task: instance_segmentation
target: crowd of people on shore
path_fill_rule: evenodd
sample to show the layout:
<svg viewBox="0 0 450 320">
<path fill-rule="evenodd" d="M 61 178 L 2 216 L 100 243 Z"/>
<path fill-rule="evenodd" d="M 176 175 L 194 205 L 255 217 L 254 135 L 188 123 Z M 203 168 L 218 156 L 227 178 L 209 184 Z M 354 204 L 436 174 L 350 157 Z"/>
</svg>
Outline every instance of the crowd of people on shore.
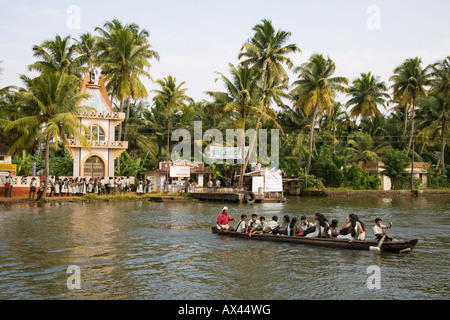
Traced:
<svg viewBox="0 0 450 320">
<path fill-rule="evenodd" d="M 54 179 L 56 177 L 50 176 L 48 182 L 49 188 L 48 192 L 50 197 L 67 197 L 82 196 L 87 194 L 110 195 L 121 195 L 131 191 L 131 183 L 129 177 L 102 177 L 85 179 L 87 178 L 70 177 Z M 144 193 L 151 192 L 152 187 L 152 183 L 150 179 L 146 179 L 145 181 L 140 181 L 135 192 L 139 195 Z M 36 191 L 36 181 L 34 177 L 30 184 L 29 199 L 34 199 Z M 40 188 L 37 192 L 37 197 L 40 197 L 44 189 L 44 184 L 42 183 Z"/>
<path fill-rule="evenodd" d="M 229 217 L 228 208 L 224 207 L 218 217 L 217 222 L 217 229 L 240 232 L 247 234 L 251 237 L 255 235 L 261 235 L 265 234 L 280 235 L 297 236 L 310 238 L 315 237 L 324 238 L 354 240 L 366 240 L 367 230 L 366 225 L 359 219 L 358 215 L 351 213 L 340 229 L 338 219 L 332 219 L 331 224 L 322 213 L 315 213 L 315 223 L 308 222 L 307 216 L 302 216 L 299 225 L 297 217 L 289 217 L 289 215 L 284 215 L 280 224 L 278 221 L 278 216 L 273 216 L 271 220 L 267 222 L 265 216 L 260 216 L 258 220 L 258 214 L 252 214 L 251 219 L 248 219 L 246 214 L 241 214 L 241 219 L 237 224 L 235 228 L 228 223 L 237 219 Z M 375 218 L 375 224 L 372 228 L 372 232 L 376 240 L 380 241 L 384 235 L 386 240 L 392 240 L 392 238 L 387 236 L 387 229 L 392 227 L 392 222 L 387 226 L 382 224 L 382 218 Z"/>
</svg>

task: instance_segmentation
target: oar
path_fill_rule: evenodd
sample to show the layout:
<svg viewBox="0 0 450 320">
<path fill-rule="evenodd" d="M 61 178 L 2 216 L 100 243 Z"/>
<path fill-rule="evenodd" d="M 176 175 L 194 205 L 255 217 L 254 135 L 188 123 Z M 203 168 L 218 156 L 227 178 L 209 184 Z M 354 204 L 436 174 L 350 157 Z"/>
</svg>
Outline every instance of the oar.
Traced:
<svg viewBox="0 0 450 320">
<path fill-rule="evenodd" d="M 380 241 L 378 245 L 378 246 L 374 247 L 376 246 L 370 246 L 369 249 L 370 251 L 381 252 L 381 247 L 386 237 L 386 234 L 385 234 Z"/>
</svg>

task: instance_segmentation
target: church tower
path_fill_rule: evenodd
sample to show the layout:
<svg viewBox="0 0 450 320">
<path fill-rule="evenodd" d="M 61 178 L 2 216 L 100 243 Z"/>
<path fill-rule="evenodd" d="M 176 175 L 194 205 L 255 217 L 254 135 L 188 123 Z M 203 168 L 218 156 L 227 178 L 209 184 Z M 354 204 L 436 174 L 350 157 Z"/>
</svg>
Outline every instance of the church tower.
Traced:
<svg viewBox="0 0 450 320">
<path fill-rule="evenodd" d="M 103 79 L 103 75 L 96 81 L 95 76 L 95 72 L 92 68 L 89 72 L 89 74 L 85 72 L 81 93 L 89 93 L 89 98 L 81 100 L 78 105 L 91 107 L 94 110 L 84 111 L 80 111 L 77 115 L 80 122 L 90 129 L 92 135 L 85 135 L 89 141 L 90 147 L 90 151 L 81 145 L 82 144 L 74 139 L 70 139 L 68 148 L 73 158 L 73 176 L 78 177 L 114 177 L 114 161 L 128 146 L 128 141 L 115 141 L 115 127 L 125 119 L 125 113 L 118 112 L 114 112 Z"/>
</svg>

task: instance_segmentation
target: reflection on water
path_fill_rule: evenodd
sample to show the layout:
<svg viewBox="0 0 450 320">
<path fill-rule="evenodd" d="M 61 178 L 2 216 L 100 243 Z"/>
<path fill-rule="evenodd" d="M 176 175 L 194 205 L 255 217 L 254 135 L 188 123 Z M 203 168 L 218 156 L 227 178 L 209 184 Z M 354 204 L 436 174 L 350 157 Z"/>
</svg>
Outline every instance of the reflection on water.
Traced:
<svg viewBox="0 0 450 320">
<path fill-rule="evenodd" d="M 315 212 L 321 212 L 330 220 L 336 217 L 342 224 L 349 213 L 357 213 L 370 229 L 376 217 L 380 217 L 386 222 L 393 221 L 392 237 L 402 240 L 420 238 L 419 244 L 412 253 L 403 255 L 386 253 L 376 254 L 372 252 L 330 249 L 293 244 L 267 242 L 232 238 L 211 233 L 210 229 L 224 204 L 207 202 L 169 203 L 136 202 L 110 203 L 70 203 L 35 206 L 22 205 L 0 208 L 0 299 L 387 299 L 448 299 L 448 257 L 449 231 L 447 219 L 450 212 L 450 201 L 445 198 L 357 198 L 353 199 L 305 198 L 292 197 L 285 203 L 267 203 L 250 205 L 227 204 L 231 215 L 238 219 L 242 213 L 270 216 L 274 215 L 307 216 L 312 220 Z M 66 272 L 69 265 L 78 265 L 81 270 L 81 290 L 68 290 L 66 283 L 69 276 Z M 379 266 L 381 271 L 381 290 L 367 289 L 367 268 L 372 265 Z"/>
</svg>

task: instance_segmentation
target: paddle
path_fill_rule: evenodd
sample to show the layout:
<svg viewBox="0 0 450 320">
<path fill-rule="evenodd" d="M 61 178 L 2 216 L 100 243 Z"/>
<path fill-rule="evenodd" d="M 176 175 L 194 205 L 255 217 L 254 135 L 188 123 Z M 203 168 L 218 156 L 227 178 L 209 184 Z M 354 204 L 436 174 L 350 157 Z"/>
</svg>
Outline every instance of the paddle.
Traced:
<svg viewBox="0 0 450 320">
<path fill-rule="evenodd" d="M 369 249 L 370 251 L 381 252 L 381 247 L 386 237 L 386 234 L 385 234 L 380 241 L 378 245 L 379 246 L 373 247 L 375 246 L 370 246 Z"/>
</svg>

